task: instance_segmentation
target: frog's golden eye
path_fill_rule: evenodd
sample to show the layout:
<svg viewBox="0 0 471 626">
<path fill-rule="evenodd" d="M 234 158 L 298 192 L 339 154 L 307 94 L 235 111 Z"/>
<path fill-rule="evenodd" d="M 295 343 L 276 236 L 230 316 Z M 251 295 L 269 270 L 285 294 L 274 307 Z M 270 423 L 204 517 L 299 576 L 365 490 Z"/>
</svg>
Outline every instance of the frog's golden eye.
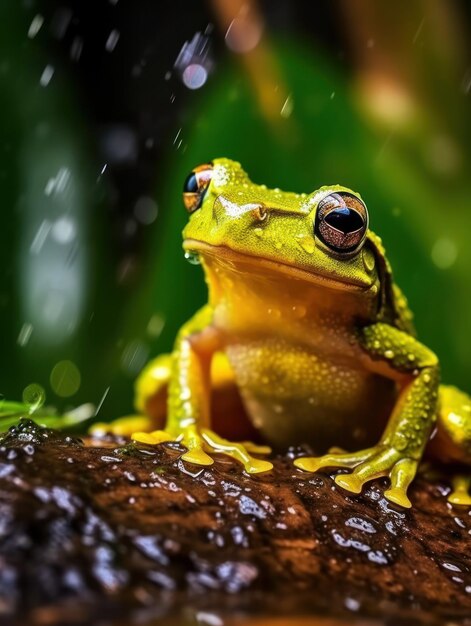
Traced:
<svg viewBox="0 0 471 626">
<path fill-rule="evenodd" d="M 213 164 L 203 164 L 193 169 L 193 171 L 186 177 L 183 187 L 183 198 L 184 204 L 188 212 L 192 213 L 200 207 L 206 191 L 212 178 L 213 168 Z"/>
<path fill-rule="evenodd" d="M 318 204 L 315 225 L 315 235 L 331 250 L 340 254 L 357 252 L 365 240 L 369 220 L 366 206 L 358 197 L 346 192 L 335 192 L 324 197 Z"/>
</svg>

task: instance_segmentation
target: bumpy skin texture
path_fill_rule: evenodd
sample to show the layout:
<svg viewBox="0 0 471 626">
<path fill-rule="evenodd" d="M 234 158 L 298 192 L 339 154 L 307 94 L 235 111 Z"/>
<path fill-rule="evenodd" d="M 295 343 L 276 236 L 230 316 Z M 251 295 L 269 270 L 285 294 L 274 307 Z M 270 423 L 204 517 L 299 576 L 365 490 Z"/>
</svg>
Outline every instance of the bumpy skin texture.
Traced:
<svg viewBox="0 0 471 626">
<path fill-rule="evenodd" d="M 349 468 L 353 472 L 336 475 L 338 485 L 358 494 L 365 482 L 381 476 L 389 476 L 391 484 L 385 495 L 391 501 L 406 507 L 411 505 L 406 493 L 428 441 L 434 437 L 436 455 L 443 459 L 471 464 L 471 399 L 452 387 L 440 387 L 439 359 L 415 338 L 412 316 L 400 289 L 396 286 L 380 239 L 368 229 L 367 212 L 358 194 L 338 185 L 321 188 L 310 194 L 285 193 L 252 183 L 239 164 L 227 159 L 216 159 L 210 167 L 195 169 L 201 188 L 196 189 L 196 177 L 184 199 L 191 215 L 183 234 L 185 251 L 200 257 L 208 286 L 209 302 L 180 329 L 172 355 L 162 356 L 147 366 L 137 383 L 137 407 L 143 412 L 168 383 L 168 415 L 165 430 L 152 431 L 150 426 L 131 436 L 147 444 L 178 439 L 189 449 L 183 458 L 195 464 L 210 465 L 215 451 L 237 458 L 251 474 L 271 470 L 271 463 L 253 456 L 270 450 L 250 443 L 235 444 L 210 430 L 212 388 L 218 385 L 218 368 L 214 368 L 214 354 L 225 373 L 240 392 L 247 415 L 268 443 L 280 447 L 306 442 L 321 456 L 296 459 L 295 466 L 310 473 L 322 468 Z M 470 504 L 465 478 L 456 479 L 452 502 Z M 354 211 L 343 208 L 322 222 L 340 196 Z M 120 422 L 121 432 L 134 426 L 133 420 Z"/>
</svg>

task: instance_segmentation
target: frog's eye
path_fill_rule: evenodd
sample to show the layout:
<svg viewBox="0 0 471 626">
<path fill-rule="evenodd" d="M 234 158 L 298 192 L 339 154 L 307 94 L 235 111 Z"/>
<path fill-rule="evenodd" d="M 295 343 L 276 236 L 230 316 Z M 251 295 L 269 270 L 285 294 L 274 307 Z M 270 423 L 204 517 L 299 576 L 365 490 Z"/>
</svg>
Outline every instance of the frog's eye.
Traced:
<svg viewBox="0 0 471 626">
<path fill-rule="evenodd" d="M 191 213 L 198 209 L 201 205 L 205 193 L 212 178 L 213 168 L 212 164 L 206 164 L 196 167 L 187 177 L 183 186 L 183 199 L 186 209 Z"/>
<path fill-rule="evenodd" d="M 315 226 L 315 235 L 331 250 L 337 253 L 350 253 L 358 251 L 365 239 L 368 226 L 368 212 L 366 206 L 358 197 L 346 192 L 335 192 L 324 197 L 318 204 Z"/>
</svg>

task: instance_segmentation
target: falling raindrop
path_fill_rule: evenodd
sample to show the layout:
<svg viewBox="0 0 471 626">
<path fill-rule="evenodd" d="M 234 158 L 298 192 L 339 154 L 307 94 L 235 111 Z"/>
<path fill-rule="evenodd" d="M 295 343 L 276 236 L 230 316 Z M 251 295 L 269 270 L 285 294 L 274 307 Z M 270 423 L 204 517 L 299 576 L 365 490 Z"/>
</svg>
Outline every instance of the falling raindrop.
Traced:
<svg viewBox="0 0 471 626">
<path fill-rule="evenodd" d="M 212 61 L 209 54 L 210 50 L 210 41 L 207 35 L 197 32 L 191 40 L 184 43 L 176 60 L 174 66 L 179 73 L 183 83 L 188 89 L 195 90 L 201 88 L 206 82 L 213 65 Z"/>
<path fill-rule="evenodd" d="M 42 15 L 38 14 L 33 18 L 33 19 L 28 30 L 28 38 L 33 39 L 37 34 L 41 28 L 44 22 L 44 19 Z"/>
<path fill-rule="evenodd" d="M 145 343 L 138 339 L 136 339 L 128 343 L 123 352 L 121 358 L 121 366 L 127 373 L 133 376 L 137 375 L 146 362 L 149 354 L 149 348 Z"/>
<path fill-rule="evenodd" d="M 291 116 L 294 107 L 293 100 L 291 95 L 289 95 L 286 99 L 280 112 L 280 115 L 285 119 Z"/>
<path fill-rule="evenodd" d="M 40 84 L 42 87 L 46 87 L 50 82 L 53 76 L 54 72 L 55 71 L 53 66 L 49 64 L 44 68 L 44 69 L 40 78 Z"/>
<path fill-rule="evenodd" d="M 110 33 L 105 44 L 105 48 L 107 52 L 112 52 L 115 48 L 118 42 L 120 37 L 120 32 L 115 29 L 110 32 Z"/>
<path fill-rule="evenodd" d="M 18 345 L 22 347 L 24 347 L 28 342 L 30 338 L 33 331 L 33 327 L 32 324 L 28 323 L 24 323 L 19 333 L 17 340 Z"/>
<path fill-rule="evenodd" d="M 71 243 L 75 239 L 76 235 L 76 226 L 74 221 L 71 217 L 67 216 L 63 216 L 56 220 L 51 229 L 51 235 L 56 242 L 60 244 L 66 244 Z"/>
</svg>

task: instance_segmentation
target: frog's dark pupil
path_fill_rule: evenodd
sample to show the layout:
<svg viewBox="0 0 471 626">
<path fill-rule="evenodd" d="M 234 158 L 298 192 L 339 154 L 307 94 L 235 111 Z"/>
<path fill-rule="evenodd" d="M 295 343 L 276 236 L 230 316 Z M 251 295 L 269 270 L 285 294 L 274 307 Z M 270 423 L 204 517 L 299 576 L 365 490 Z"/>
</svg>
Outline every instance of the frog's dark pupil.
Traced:
<svg viewBox="0 0 471 626">
<path fill-rule="evenodd" d="M 198 192 L 198 183 L 196 175 L 192 171 L 185 180 L 183 188 L 183 192 L 186 193 L 194 193 Z"/>
<path fill-rule="evenodd" d="M 358 212 L 347 207 L 340 207 L 333 210 L 326 215 L 324 219 L 326 223 L 345 234 L 348 234 L 356 231 L 360 229 L 365 225 L 362 217 Z"/>
</svg>

